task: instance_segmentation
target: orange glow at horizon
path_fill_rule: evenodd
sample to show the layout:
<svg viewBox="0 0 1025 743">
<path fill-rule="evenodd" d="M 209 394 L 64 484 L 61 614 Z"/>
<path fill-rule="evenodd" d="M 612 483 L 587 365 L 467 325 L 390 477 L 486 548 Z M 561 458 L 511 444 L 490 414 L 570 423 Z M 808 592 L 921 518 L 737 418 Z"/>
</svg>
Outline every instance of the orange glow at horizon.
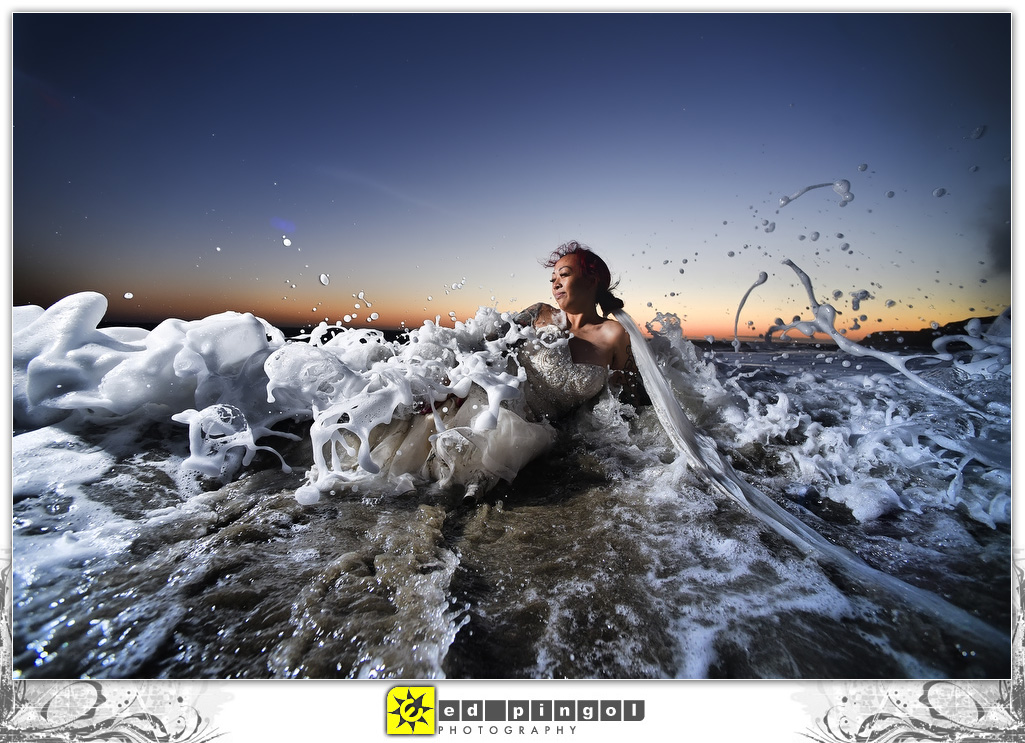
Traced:
<svg viewBox="0 0 1025 743">
<path fill-rule="evenodd" d="M 145 301 L 111 298 L 105 324 L 157 323 L 168 318 L 195 320 L 224 312 L 250 313 L 279 328 L 306 328 L 325 322 L 329 325 L 390 331 L 417 328 L 429 321 L 449 327 L 473 317 L 482 305 L 468 300 L 452 301 L 453 297 L 406 307 L 372 298 L 370 308 L 363 303 L 359 309 L 349 297 L 329 303 L 324 302 L 314 310 L 312 303 L 297 300 L 262 300 L 224 295 L 217 297 L 199 297 L 187 302 L 188 312 L 170 312 L 170 308 L 182 309 L 183 297 L 152 297 Z M 836 321 L 836 330 L 848 340 L 859 341 L 872 333 L 886 331 L 916 331 L 929 327 L 930 322 L 940 326 L 974 317 L 985 317 L 995 313 L 953 309 L 945 313 L 935 313 L 925 322 L 914 309 L 900 308 L 891 315 L 860 322 L 856 329 L 850 314 L 841 314 Z M 728 342 L 734 339 L 734 320 L 728 317 L 706 318 L 680 312 L 683 337 L 697 344 L 708 341 Z M 742 320 L 737 329 L 737 336 L 742 342 L 763 340 L 775 318 L 753 318 L 751 327 Z M 646 307 L 633 307 L 628 304 L 625 308 L 645 336 L 651 336 L 645 325 L 655 319 L 656 311 Z M 784 340 L 819 342 L 831 342 L 826 334 L 818 333 L 811 338 L 796 330 L 790 330 Z M 516 312 L 524 307 L 498 307 L 499 311 Z M 812 320 L 811 312 L 800 314 L 802 320 Z M 781 332 L 773 331 L 773 341 L 780 341 Z M 370 320 L 370 312 L 376 313 L 376 317 Z"/>
<path fill-rule="evenodd" d="M 106 325 L 156 324 L 166 319 L 197 320 L 224 312 L 251 313 L 282 329 L 311 327 L 321 323 L 386 330 L 419 328 L 426 320 L 448 326 L 472 318 L 481 306 L 495 307 L 500 311 L 516 312 L 538 301 L 551 301 L 544 294 L 546 287 L 516 286 L 510 294 L 495 294 L 470 287 L 457 291 L 438 290 L 432 295 L 408 289 L 374 290 L 368 281 L 365 291 L 354 283 L 331 280 L 327 286 L 307 277 L 305 285 L 272 287 L 265 284 L 217 282 L 212 289 L 197 282 L 185 289 L 175 289 L 175 282 L 153 287 L 125 280 L 123 287 L 135 290 L 117 294 L 107 293 L 108 309 L 102 322 Z M 870 333 L 890 330 L 913 331 L 972 318 L 998 315 L 1004 308 L 962 300 L 911 307 L 902 303 L 886 308 L 877 303 L 856 314 L 843 302 L 834 304 L 839 313 L 835 328 L 850 340 L 859 340 Z M 666 305 L 627 300 L 625 309 L 647 336 L 646 325 L 660 312 L 675 313 L 680 319 L 684 337 L 695 342 L 733 340 L 735 310 L 712 306 L 710 299 L 693 294 L 685 298 L 667 298 Z M 743 309 L 737 331 L 740 340 L 761 340 L 780 314 L 754 301 Z M 27 299 L 17 303 L 49 307 L 71 292 L 54 281 L 36 291 L 22 293 Z M 797 303 L 780 317 L 787 323 L 797 316 L 806 321 L 812 318 L 810 309 Z M 824 333 L 809 339 L 802 333 L 792 330 L 787 337 L 794 340 L 827 340 Z M 633 290 L 631 295 L 652 296 L 653 292 Z M 863 313 L 866 319 L 856 321 Z"/>
</svg>

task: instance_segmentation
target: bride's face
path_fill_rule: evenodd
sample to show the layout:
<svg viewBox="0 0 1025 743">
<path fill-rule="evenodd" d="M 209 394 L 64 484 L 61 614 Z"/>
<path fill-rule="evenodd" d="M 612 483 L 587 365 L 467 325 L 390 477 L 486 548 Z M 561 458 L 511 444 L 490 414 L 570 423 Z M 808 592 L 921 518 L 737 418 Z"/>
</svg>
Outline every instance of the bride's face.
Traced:
<svg viewBox="0 0 1025 743">
<path fill-rule="evenodd" d="M 596 280 L 583 274 L 578 256 L 571 254 L 560 259 L 554 267 L 551 280 L 553 297 L 560 308 L 565 311 L 582 311 L 594 307 L 596 294 Z"/>
</svg>

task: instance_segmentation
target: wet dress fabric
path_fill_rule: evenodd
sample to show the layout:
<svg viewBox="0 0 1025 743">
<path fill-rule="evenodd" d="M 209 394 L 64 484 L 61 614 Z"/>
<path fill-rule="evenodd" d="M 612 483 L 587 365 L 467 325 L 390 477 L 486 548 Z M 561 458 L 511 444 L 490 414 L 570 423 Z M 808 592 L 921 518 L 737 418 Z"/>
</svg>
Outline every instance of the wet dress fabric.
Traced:
<svg viewBox="0 0 1025 743">
<path fill-rule="evenodd" d="M 549 325 L 537 330 L 537 339 L 526 344 L 519 355 L 519 360 L 527 375 L 525 394 L 527 407 L 536 420 L 556 420 L 577 409 L 600 393 L 608 381 L 609 368 L 593 364 L 574 363 L 570 353 L 567 333 L 554 325 Z"/>
<path fill-rule="evenodd" d="M 394 421 L 372 450 L 372 457 L 396 482 L 414 475 L 438 482 L 443 487 L 461 486 L 487 490 L 502 480 L 511 481 L 526 464 L 548 450 L 555 442 L 557 433 L 552 423 L 578 409 L 601 393 L 608 381 L 609 368 L 591 364 L 574 363 L 570 354 L 568 333 L 554 324 L 537 329 L 536 336 L 518 348 L 513 367 L 517 364 L 524 370 L 526 378 L 521 399 L 503 402 L 495 427 L 484 431 L 475 430 L 473 420 L 488 408 L 486 392 L 475 385 L 466 399 L 438 404 L 438 413 L 444 429 L 439 432 L 435 415 L 425 415 Z M 533 319 L 522 313 L 514 319 L 518 322 Z"/>
</svg>

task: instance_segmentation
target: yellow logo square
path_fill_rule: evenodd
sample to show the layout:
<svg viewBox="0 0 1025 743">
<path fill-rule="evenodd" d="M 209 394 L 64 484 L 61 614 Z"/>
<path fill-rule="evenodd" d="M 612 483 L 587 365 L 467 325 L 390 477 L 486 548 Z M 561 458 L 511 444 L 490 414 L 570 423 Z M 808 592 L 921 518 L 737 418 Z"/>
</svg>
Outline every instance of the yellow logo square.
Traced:
<svg viewBox="0 0 1025 743">
<path fill-rule="evenodd" d="M 401 686 L 390 689 L 387 698 L 387 734 L 426 734 L 430 735 L 435 733 L 435 691 L 433 687 L 415 687 Z"/>
</svg>

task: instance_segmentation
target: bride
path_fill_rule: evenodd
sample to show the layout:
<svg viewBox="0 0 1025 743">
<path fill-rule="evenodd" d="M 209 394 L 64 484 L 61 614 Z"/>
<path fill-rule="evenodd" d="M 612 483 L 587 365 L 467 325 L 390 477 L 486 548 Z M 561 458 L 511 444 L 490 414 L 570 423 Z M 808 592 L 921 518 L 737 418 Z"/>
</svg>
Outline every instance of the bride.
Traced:
<svg viewBox="0 0 1025 743">
<path fill-rule="evenodd" d="M 610 271 L 604 261 L 587 247 L 573 241 L 557 248 L 545 265 L 553 269 L 551 278 L 552 294 L 559 308 L 539 302 L 521 313 L 514 319 L 519 324 L 532 326 L 548 343 L 537 344 L 520 356 L 528 375 L 527 397 L 529 407 L 538 416 L 556 417 L 578 407 L 598 394 L 607 382 L 636 399 L 639 389 L 639 376 L 631 353 L 629 336 L 623 326 L 607 316 L 624 305 L 612 292 Z M 567 338 L 567 344 L 550 343 L 558 338 Z"/>
<path fill-rule="evenodd" d="M 427 396 L 427 404 L 405 406 L 407 413 L 391 417 L 372 431 L 356 431 L 349 414 L 320 415 L 312 430 L 315 464 L 311 474 L 316 483 L 304 487 L 297 497 L 315 500 L 314 487 L 322 491 L 333 481 L 350 479 L 343 472 L 357 467 L 367 473 L 383 473 L 396 489 L 412 489 L 416 479 L 429 479 L 448 489 L 464 489 L 464 501 L 473 502 L 503 479 L 510 482 L 525 465 L 548 450 L 556 442 L 558 421 L 606 391 L 636 405 L 646 401 L 625 328 L 607 315 L 624 306 L 612 293 L 611 274 L 605 262 L 586 246 L 574 241 L 558 247 L 544 265 L 552 269 L 551 292 L 556 306 L 540 302 L 509 318 L 521 329 L 511 334 L 517 339 L 506 360 L 507 374 L 486 370 L 487 378 L 512 380 L 512 384 L 458 384 L 445 379 L 433 387 L 435 397 Z"/>
</svg>

